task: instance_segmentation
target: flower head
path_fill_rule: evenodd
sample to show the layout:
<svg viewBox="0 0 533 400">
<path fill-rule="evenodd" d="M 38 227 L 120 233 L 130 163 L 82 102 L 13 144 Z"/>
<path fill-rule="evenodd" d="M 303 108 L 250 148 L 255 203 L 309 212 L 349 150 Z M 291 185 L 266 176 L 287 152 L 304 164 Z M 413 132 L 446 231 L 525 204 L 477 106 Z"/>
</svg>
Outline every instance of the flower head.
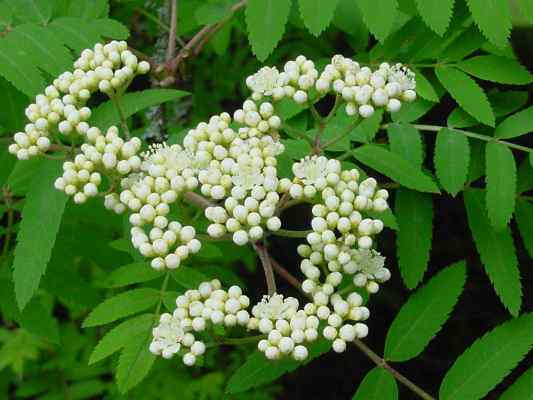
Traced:
<svg viewBox="0 0 533 400">
<path fill-rule="evenodd" d="M 388 82 L 397 82 L 400 86 L 403 91 L 410 90 L 415 90 L 416 86 L 415 74 L 409 68 L 399 63 L 391 67 L 389 73 Z"/>
<path fill-rule="evenodd" d="M 246 83 L 250 90 L 263 94 L 267 95 L 271 95 L 273 90 L 277 87 L 283 86 L 280 77 L 280 73 L 276 67 L 267 67 L 265 66 L 257 72 L 246 79 Z"/>
<path fill-rule="evenodd" d="M 379 272 L 384 268 L 385 258 L 378 251 L 365 249 L 363 250 L 358 250 L 355 259 L 360 271 L 365 274 L 372 276 L 379 275 Z"/>
<path fill-rule="evenodd" d="M 295 315 L 298 309 L 299 304 L 297 299 L 290 297 L 284 299 L 284 296 L 280 294 L 274 294 L 271 296 L 264 296 L 261 302 L 255 305 L 252 310 L 252 314 L 257 318 L 264 318 L 273 320 L 284 319 L 288 319 Z"/>
<path fill-rule="evenodd" d="M 327 166 L 328 162 L 327 158 L 322 156 L 313 156 L 311 157 L 307 156 L 299 162 L 294 164 L 292 169 L 295 176 L 301 180 L 307 185 L 312 185 L 316 183 L 318 179 L 325 178 L 328 172 Z"/>
</svg>

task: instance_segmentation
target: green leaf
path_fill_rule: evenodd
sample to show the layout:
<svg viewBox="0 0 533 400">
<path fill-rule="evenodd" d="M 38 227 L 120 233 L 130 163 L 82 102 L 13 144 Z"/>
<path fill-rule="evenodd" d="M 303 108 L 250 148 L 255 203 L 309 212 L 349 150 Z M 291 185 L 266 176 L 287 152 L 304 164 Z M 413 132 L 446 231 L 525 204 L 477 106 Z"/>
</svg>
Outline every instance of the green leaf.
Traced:
<svg viewBox="0 0 533 400">
<path fill-rule="evenodd" d="M 353 156 L 362 163 L 387 176 L 405 187 L 423 192 L 439 193 L 439 189 L 431 178 L 407 160 L 394 153 L 389 151 L 382 147 L 375 145 L 364 145 L 352 151 Z"/>
<path fill-rule="evenodd" d="M 183 287 L 188 289 L 197 288 L 201 283 L 209 280 L 207 276 L 193 268 L 188 267 L 184 266 L 180 266 L 180 267 L 170 272 L 171 275 L 174 280 Z"/>
<path fill-rule="evenodd" d="M 486 201 L 489 219 L 495 229 L 502 229 L 506 227 L 512 216 L 515 207 L 516 187 L 516 166 L 514 157 L 511 150 L 507 147 L 501 144 L 495 142 L 491 142 L 486 145 Z"/>
<path fill-rule="evenodd" d="M 508 2 L 500 0 L 466 0 L 467 3 L 476 24 L 480 29 L 486 38 L 498 47 L 506 47 L 512 25 L 511 20 L 511 15 Z"/>
<path fill-rule="evenodd" d="M 475 81 L 462 72 L 456 69 L 448 67 L 437 67 L 435 70 L 438 79 L 462 108 L 479 121 L 490 126 L 495 126 L 495 118 L 490 104 L 485 94 Z"/>
<path fill-rule="evenodd" d="M 438 60 L 449 61 L 455 61 L 460 60 L 481 48 L 486 41 L 484 37 L 474 25 L 472 25 L 461 33 L 442 50 L 438 56 Z"/>
<path fill-rule="evenodd" d="M 518 4 L 523 15 L 532 23 L 533 23 L 533 3 L 529 0 L 518 0 Z"/>
<path fill-rule="evenodd" d="M 324 0 L 298 0 L 300 12 L 304 23 L 307 28 L 314 36 L 318 36 L 326 29 L 333 19 L 338 2 L 338 0 L 322 1 Z"/>
<path fill-rule="evenodd" d="M 246 6 L 245 15 L 249 41 L 253 52 L 260 61 L 264 61 L 272 52 L 282 38 L 289 15 L 291 7 L 291 1 L 285 0 L 250 0 Z"/>
<path fill-rule="evenodd" d="M 517 203 L 516 214 L 516 220 L 522 239 L 527 250 L 531 258 L 533 258 L 533 223 L 532 225 L 533 217 L 533 204 L 526 201 L 520 201 Z"/>
<path fill-rule="evenodd" d="M 452 128 L 465 128 L 475 126 L 480 123 L 473 117 L 461 108 L 457 106 L 448 117 L 447 121 L 447 125 Z"/>
<path fill-rule="evenodd" d="M 70 2 L 67 14 L 72 17 L 77 17 L 88 20 L 91 20 L 99 18 L 104 18 L 108 15 L 109 7 L 108 0 L 100 0 L 78 1 L 80 0 Z"/>
<path fill-rule="evenodd" d="M 533 131 L 533 106 L 530 107 L 512 115 L 507 118 L 497 126 L 495 133 L 496 137 L 505 139 L 517 137 Z"/>
<path fill-rule="evenodd" d="M 533 387 L 533 368 L 530 368 L 524 373 L 510 386 L 507 389 L 499 398 L 499 400 L 533 400 L 533 392 L 530 387 Z"/>
<path fill-rule="evenodd" d="M 200 6 L 196 9 L 195 13 L 195 17 L 198 22 L 203 25 L 212 24 L 218 23 L 224 19 L 230 14 L 231 10 L 231 2 L 221 1 L 214 3 L 207 3 Z"/>
<path fill-rule="evenodd" d="M 169 89 L 152 89 L 143 91 L 128 93 L 121 97 L 121 103 L 126 119 L 139 111 L 151 106 L 171 101 L 189 95 L 189 93 L 177 90 Z M 90 121 L 91 124 L 102 129 L 107 129 L 109 126 L 116 125 L 120 122 L 120 116 L 112 101 L 107 101 L 96 108 L 93 112 Z"/>
<path fill-rule="evenodd" d="M 28 96 L 32 97 L 39 93 L 45 86 L 45 82 L 36 64 L 27 63 L 29 55 L 24 42 L 16 44 L 1 38 L 0 43 L 0 74 L 19 90 Z"/>
<path fill-rule="evenodd" d="M 149 372 L 155 360 L 155 355 L 149 351 L 149 346 L 152 339 L 152 333 L 149 326 L 147 331 L 132 338 L 127 342 L 120 355 L 117 368 L 116 377 L 119 390 L 121 393 L 125 393 L 141 382 Z"/>
<path fill-rule="evenodd" d="M 390 123 L 387 129 L 390 147 L 391 151 L 414 164 L 415 166 L 420 167 L 423 162 L 423 154 L 422 139 L 418 130 L 412 124 L 398 123 Z"/>
<path fill-rule="evenodd" d="M 533 328 L 533 314 L 525 314 L 520 317 L 511 320 L 498 326 L 474 342 L 455 362 L 445 376 L 440 388 L 439 395 L 440 400 L 457 399 L 468 399 L 474 400 L 481 399 L 499 383 L 518 363 L 531 349 L 533 342 L 533 336 L 531 332 Z"/>
<path fill-rule="evenodd" d="M 397 400 L 399 395 L 398 392 L 398 388 L 395 379 L 385 370 L 379 367 L 375 367 L 367 373 L 353 397 L 352 400 L 367 400 L 371 399 L 388 400 Z"/>
<path fill-rule="evenodd" d="M 433 30 L 438 34 L 442 36 L 446 31 L 453 13 L 454 0 L 416 0 L 417 7 L 424 22 Z"/>
<path fill-rule="evenodd" d="M 119 267 L 109 275 L 105 282 L 106 287 L 114 288 L 126 286 L 131 284 L 144 282 L 152 280 L 162 276 L 161 272 L 154 270 L 148 262 L 138 262 Z"/>
<path fill-rule="evenodd" d="M 515 84 L 520 85 L 532 82 L 533 76 L 518 61 L 504 57 L 492 55 L 484 55 L 470 58 L 457 63 L 456 67 L 476 77 L 481 79 L 504 84 Z"/>
<path fill-rule="evenodd" d="M 19 322 L 22 328 L 26 329 L 28 332 L 46 339 L 55 344 L 59 344 L 60 341 L 59 336 L 58 323 L 51 314 L 51 310 L 47 310 L 43 304 L 42 300 L 36 297 L 34 297 L 28 304 L 20 316 Z"/>
<path fill-rule="evenodd" d="M 356 3 L 362 12 L 363 18 L 368 28 L 379 41 L 383 42 L 392 31 L 392 30 L 397 17 L 398 0 L 358 0 Z"/>
<path fill-rule="evenodd" d="M 2 107 L 0 107 L 0 123 L 5 129 L 7 133 L 12 134 L 23 129 L 26 119 L 24 113 L 24 111 L 30 100 L 6 80 L 0 77 L 0 93 L 2 93 Z"/>
<path fill-rule="evenodd" d="M 369 143 L 374 139 L 380 128 L 384 113 L 383 109 L 379 109 L 370 117 L 362 120 L 350 134 L 350 138 L 352 141 L 356 141 L 364 143 Z"/>
<path fill-rule="evenodd" d="M 46 0 L 11 0 L 3 2 L 13 10 L 13 14 L 19 23 L 31 22 L 37 24 L 46 25 L 52 16 L 53 7 L 52 1 Z"/>
<path fill-rule="evenodd" d="M 413 122 L 420 118 L 432 109 L 436 104 L 436 103 L 419 98 L 417 100 L 411 103 L 403 104 L 401 108 L 398 112 L 392 114 L 392 120 L 395 122 L 407 122 L 405 123 Z"/>
<path fill-rule="evenodd" d="M 476 247 L 489 278 L 502 302 L 514 317 L 519 314 L 521 304 L 522 290 L 520 281 L 520 277 L 513 239 L 510 231 L 508 227 L 501 231 L 496 231 L 490 223 L 485 210 L 484 197 L 484 193 L 480 190 L 470 189 L 464 192 L 466 209 L 470 228 L 472 232 Z"/>
<path fill-rule="evenodd" d="M 432 102 L 438 102 L 439 98 L 437 93 L 430 82 L 422 72 L 413 68 L 413 72 L 415 73 L 416 79 L 416 91 L 419 96 L 423 98 Z"/>
<path fill-rule="evenodd" d="M 54 181 L 61 172 L 61 161 L 48 161 L 42 164 L 41 169 L 36 172 L 31 184 L 22 213 L 22 220 L 17 237 L 17 243 L 13 265 L 13 276 L 17 301 L 19 308 L 23 309 L 36 291 L 42 276 L 45 272 L 57 235 L 68 196 L 54 188 Z"/>
<path fill-rule="evenodd" d="M 470 148 L 468 139 L 464 136 L 447 128 L 443 128 L 438 132 L 435 146 L 434 157 L 434 163 L 437 176 L 443 188 L 454 197 L 462 190 L 467 179 L 470 157 Z"/>
<path fill-rule="evenodd" d="M 422 279 L 427 268 L 430 254 L 431 246 L 433 222 L 433 205 L 431 195 L 400 188 L 396 193 L 395 213 L 399 228 L 397 234 L 397 254 L 399 262 L 400 272 L 403 280 L 409 289 L 415 288 Z"/>
<path fill-rule="evenodd" d="M 406 361 L 419 355 L 441 329 L 455 306 L 462 292 L 466 278 L 466 263 L 462 261 L 443 269 L 426 284 L 415 292 L 402 307 L 396 316 L 387 334 L 385 348 L 385 359 L 393 361 Z"/>
<path fill-rule="evenodd" d="M 105 300 L 92 310 L 83 323 L 83 327 L 92 327 L 109 323 L 121 318 L 131 315 L 144 310 L 156 304 L 160 296 L 157 290 L 150 288 L 137 288 L 116 295 Z"/>
<path fill-rule="evenodd" d="M 524 91 L 506 91 L 502 92 L 498 91 L 492 91 L 488 93 L 489 100 L 493 108 L 495 116 L 498 117 L 504 116 L 516 111 L 526 104 L 528 97 L 528 93 Z"/>
<path fill-rule="evenodd" d="M 333 21 L 333 24 L 341 30 L 349 34 L 356 45 L 356 46 L 351 42 L 353 48 L 358 48 L 359 45 L 363 49 L 367 48 L 369 32 L 363 21 L 361 12 L 358 7 L 354 6 L 354 2 L 351 0 L 339 0 Z"/>
<path fill-rule="evenodd" d="M 95 347 L 92 352 L 89 361 L 89 365 L 97 362 L 109 356 L 123 348 L 131 338 L 134 338 L 150 330 L 154 322 L 154 315 L 150 314 L 142 314 L 125 321 L 121 323 L 106 333 L 100 341 Z"/>
<path fill-rule="evenodd" d="M 320 340 L 308 346 L 309 353 L 308 358 L 302 363 L 289 358 L 285 359 L 273 361 L 267 359 L 262 352 L 255 351 L 247 358 L 246 362 L 239 367 L 230 378 L 226 388 L 226 392 L 231 394 L 238 393 L 272 382 L 281 376 L 296 369 L 301 366 L 306 364 L 328 351 L 331 347 L 330 343 L 325 340 Z"/>
</svg>

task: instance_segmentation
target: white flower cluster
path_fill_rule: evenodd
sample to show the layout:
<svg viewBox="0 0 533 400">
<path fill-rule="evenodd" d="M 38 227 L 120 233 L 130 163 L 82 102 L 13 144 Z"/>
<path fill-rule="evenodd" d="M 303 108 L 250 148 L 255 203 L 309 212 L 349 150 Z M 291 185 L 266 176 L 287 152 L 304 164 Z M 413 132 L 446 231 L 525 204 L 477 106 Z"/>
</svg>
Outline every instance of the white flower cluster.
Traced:
<svg viewBox="0 0 533 400">
<path fill-rule="evenodd" d="M 87 49 L 82 52 L 81 56 L 74 64 L 75 71 L 62 73 L 42 94 L 37 95 L 34 103 L 27 107 L 26 116 L 30 122 L 25 128 L 25 132 L 19 132 L 14 135 L 14 143 L 9 146 L 9 152 L 15 155 L 22 160 L 44 153 L 49 150 L 52 144 L 50 138 L 57 129 L 62 135 L 69 135 L 75 133 L 84 136 L 91 128 L 87 122 L 91 115 L 91 110 L 85 105 L 93 93 L 99 90 L 110 95 L 116 90 L 120 90 L 126 87 L 136 75 L 148 73 L 150 66 L 146 61 L 138 62 L 137 57 L 128 50 L 126 42 L 113 41 L 106 45 L 96 44 L 93 50 Z"/>
<path fill-rule="evenodd" d="M 177 307 L 172 315 L 167 313 L 161 315 L 159 325 L 153 329 L 153 339 L 149 348 L 152 353 L 171 359 L 176 353 L 180 354 L 185 365 L 190 366 L 195 365 L 198 356 L 204 355 L 206 347 L 205 343 L 195 337 L 195 333 L 203 332 L 211 325 L 223 325 L 227 327 L 239 326 L 246 326 L 251 318 L 246 310 L 250 302 L 248 297 L 242 294 L 242 290 L 237 286 L 230 287 L 228 291 L 222 290 L 219 280 L 201 283 L 197 290 L 189 290 L 177 297 L 176 302 Z"/>
<path fill-rule="evenodd" d="M 246 80 L 246 84 L 252 92 L 252 99 L 259 100 L 264 96 L 272 97 L 275 101 L 283 99 L 285 97 L 292 98 L 296 103 L 302 104 L 308 101 L 308 90 L 313 87 L 318 76 L 318 72 L 315 67 L 313 61 L 309 60 L 304 56 L 300 55 L 293 61 L 288 61 L 284 67 L 284 71 L 280 73 L 276 67 L 263 67 L 256 73 L 250 76 Z"/>
<path fill-rule="evenodd" d="M 390 112 L 397 112 L 401 107 L 401 101 L 413 102 L 416 98 L 414 73 L 400 64 L 391 66 L 387 63 L 382 63 L 376 71 L 372 71 L 369 67 L 361 67 L 357 62 L 336 54 L 332 59 L 331 63 L 327 65 L 317 81 L 315 87 L 319 93 L 328 93 L 332 87 L 334 92 L 342 96 L 346 103 L 346 114 L 351 115 L 359 115 L 364 118 L 372 116 L 376 107 L 385 107 Z"/>
</svg>

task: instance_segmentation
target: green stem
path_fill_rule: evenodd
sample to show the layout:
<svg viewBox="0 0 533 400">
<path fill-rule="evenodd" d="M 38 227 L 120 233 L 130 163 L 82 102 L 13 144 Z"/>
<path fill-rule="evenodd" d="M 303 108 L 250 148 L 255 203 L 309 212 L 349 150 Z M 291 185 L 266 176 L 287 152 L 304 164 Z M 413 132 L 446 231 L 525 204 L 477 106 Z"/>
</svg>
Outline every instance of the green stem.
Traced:
<svg viewBox="0 0 533 400">
<path fill-rule="evenodd" d="M 160 291 L 160 296 L 158 304 L 156 308 L 154 318 L 156 318 L 155 323 L 159 317 L 162 304 L 163 304 L 163 298 L 167 288 L 170 276 L 171 275 L 168 271 L 165 275 Z"/>
<path fill-rule="evenodd" d="M 281 129 L 292 135 L 293 135 L 305 140 L 307 142 L 308 142 L 312 147 L 314 143 L 312 139 L 307 135 L 305 133 L 291 127 L 286 124 L 284 124 Z"/>
<path fill-rule="evenodd" d="M 313 232 L 313 230 L 301 230 L 303 231 L 291 230 L 280 229 L 271 233 L 275 236 L 277 236 L 293 238 L 306 238 L 309 233 Z"/>
<path fill-rule="evenodd" d="M 265 336 L 267 335 L 258 335 L 256 336 L 247 337 L 241 338 L 226 338 L 218 340 L 215 339 L 215 342 L 210 343 L 206 344 L 206 347 L 212 347 L 220 345 L 239 345 L 252 343 L 256 343 L 261 340 L 267 337 Z"/>
<path fill-rule="evenodd" d="M 324 150 L 340 141 L 350 134 L 355 128 L 358 124 L 359 119 L 357 117 L 356 120 L 347 127 L 347 129 L 336 137 L 325 143 L 321 146 L 321 150 Z"/>
<path fill-rule="evenodd" d="M 131 135 L 128 127 L 126 118 L 121 102 L 121 94 L 117 93 L 114 93 L 116 94 L 110 96 L 111 100 L 115 106 L 119 114 L 120 118 L 121 126 L 127 139 L 130 139 Z"/>
<path fill-rule="evenodd" d="M 334 116 L 337 109 L 340 104 L 341 100 L 341 95 L 339 94 L 337 94 L 335 98 L 335 102 L 332 108 L 328 114 L 324 119 L 326 123 Z"/>
<path fill-rule="evenodd" d="M 436 400 L 435 398 L 426 392 L 388 364 L 388 363 L 371 349 L 364 343 L 358 339 L 354 339 L 354 345 L 361 351 L 380 368 L 382 368 L 394 377 L 397 381 L 401 383 L 414 393 L 424 400 Z"/>
</svg>

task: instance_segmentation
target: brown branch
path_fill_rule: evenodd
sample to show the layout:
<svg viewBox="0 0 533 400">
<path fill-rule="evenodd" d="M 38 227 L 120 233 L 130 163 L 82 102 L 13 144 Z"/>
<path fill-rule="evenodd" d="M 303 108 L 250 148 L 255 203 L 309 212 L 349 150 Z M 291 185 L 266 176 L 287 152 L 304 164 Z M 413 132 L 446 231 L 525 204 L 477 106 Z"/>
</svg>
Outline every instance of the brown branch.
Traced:
<svg viewBox="0 0 533 400">
<path fill-rule="evenodd" d="M 211 201 L 200 195 L 196 193 L 192 192 L 186 192 L 183 196 L 186 201 L 199 207 L 203 209 L 204 209 L 211 206 L 216 206 L 216 204 L 211 202 Z"/>
<path fill-rule="evenodd" d="M 436 400 L 435 398 L 426 392 L 388 364 L 388 363 L 371 349 L 364 343 L 358 339 L 354 339 L 354 345 L 361 351 L 380 368 L 384 369 L 396 379 L 397 381 L 401 383 L 421 398 L 425 400 Z"/>
<path fill-rule="evenodd" d="M 166 56 L 167 61 L 172 59 L 175 57 L 176 43 L 177 19 L 177 0 L 169 0 L 171 10 L 170 21 L 170 26 Z"/>
<path fill-rule="evenodd" d="M 299 280 L 295 277 L 286 269 L 282 266 L 271 256 L 269 256 L 273 268 L 276 273 L 285 280 L 285 281 L 298 290 L 301 291 L 301 284 Z"/>
<path fill-rule="evenodd" d="M 275 279 L 272 267 L 271 259 L 266 248 L 261 243 L 257 242 L 252 244 L 258 255 L 264 270 L 265 278 L 267 286 L 268 294 L 270 296 L 276 293 L 277 291 Z"/>
</svg>

